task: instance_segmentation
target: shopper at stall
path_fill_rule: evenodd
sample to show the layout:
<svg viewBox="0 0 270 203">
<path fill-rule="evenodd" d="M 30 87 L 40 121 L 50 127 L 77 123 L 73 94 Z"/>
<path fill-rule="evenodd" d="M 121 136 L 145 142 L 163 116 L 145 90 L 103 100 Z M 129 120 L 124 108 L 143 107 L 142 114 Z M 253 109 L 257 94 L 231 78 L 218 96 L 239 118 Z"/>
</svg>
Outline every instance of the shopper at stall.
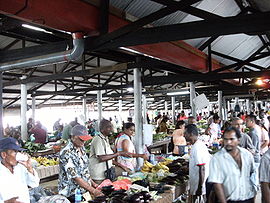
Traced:
<svg viewBox="0 0 270 203">
<path fill-rule="evenodd" d="M 46 129 L 45 131 L 42 127 L 42 123 L 41 125 L 40 121 L 37 121 L 35 126 L 31 129 L 30 130 L 30 131 L 33 135 L 35 139 L 35 143 L 38 143 L 45 144 L 47 139 L 47 134 Z"/>
<path fill-rule="evenodd" d="M 27 161 L 17 161 L 18 159 L 17 152 L 23 150 L 18 145 L 16 139 L 9 137 L 0 140 L 0 153 L 1 157 L 0 170 L 0 202 L 9 203 L 30 203 L 30 200 L 28 186 L 33 188 L 39 186 L 39 179 L 36 171 L 32 167 L 30 156 L 25 154 L 25 156 L 29 156 Z"/>
<path fill-rule="evenodd" d="M 242 119 L 238 117 L 233 117 L 231 122 L 232 126 L 236 128 L 240 131 L 241 135 L 241 138 L 239 140 L 239 146 L 244 148 L 251 152 L 253 155 L 255 152 L 255 148 L 250 137 L 245 133 L 242 131 L 244 130 L 243 127 L 244 123 Z"/>
<path fill-rule="evenodd" d="M 199 135 L 197 127 L 193 124 L 192 124 L 185 126 L 185 136 L 188 143 L 192 144 L 192 145 L 190 157 L 189 162 L 189 174 L 190 192 L 189 190 L 190 196 L 190 202 L 195 202 L 197 196 L 206 194 L 206 189 L 205 184 L 207 177 L 208 179 L 209 171 L 209 165 L 211 157 L 205 144 L 200 140 L 198 138 Z"/>
<path fill-rule="evenodd" d="M 269 139 L 268 130 L 266 130 L 266 127 L 264 125 L 262 120 L 256 120 L 256 124 L 260 127 L 261 132 L 260 143 L 260 154 L 263 155 L 268 149 Z"/>
<path fill-rule="evenodd" d="M 125 152 L 130 153 L 131 157 L 118 156 L 117 159 L 116 175 L 122 175 L 122 172 L 125 171 L 131 173 L 135 172 L 136 164 L 136 158 L 142 158 L 146 160 L 148 159 L 147 155 L 145 154 L 136 154 L 135 147 L 132 141 L 132 139 L 135 134 L 135 124 L 133 123 L 125 123 L 124 126 L 124 132 L 116 139 L 115 144 L 116 148 L 116 152 Z"/>
<path fill-rule="evenodd" d="M 268 149 L 264 154 L 261 159 L 260 164 L 260 180 L 262 196 L 262 202 L 265 203 L 270 203 L 270 149 Z"/>
<path fill-rule="evenodd" d="M 256 165 L 258 166 L 260 162 L 260 143 L 261 133 L 261 129 L 256 123 L 256 117 L 253 115 L 248 115 L 246 118 L 246 125 L 249 129 L 249 133 L 248 133 L 251 138 L 253 144 L 255 148 L 254 160 Z"/>
<path fill-rule="evenodd" d="M 59 165 L 60 169 L 59 178 L 59 185 L 58 183 L 59 194 L 65 196 L 72 202 L 74 202 L 76 188 L 80 190 L 81 194 L 88 192 L 92 195 L 95 196 L 103 195 L 99 190 L 95 189 L 98 185 L 90 178 L 90 174 L 88 166 L 89 166 L 89 160 L 84 147 L 85 141 L 90 140 L 92 137 L 88 135 L 86 127 L 81 125 L 77 125 L 72 128 L 71 133 L 71 138 L 68 144 L 61 150 L 59 158 Z"/>
<path fill-rule="evenodd" d="M 184 149 L 186 146 L 186 140 L 184 136 L 185 126 L 185 122 L 182 120 L 181 120 L 177 122 L 176 125 L 175 129 L 172 135 L 173 144 L 174 146 L 173 150 L 173 154 L 178 155 L 183 155 L 184 153 Z"/>
<path fill-rule="evenodd" d="M 106 179 L 105 175 L 105 171 L 112 168 L 113 166 L 113 161 L 116 165 L 118 163 L 113 160 L 114 159 L 118 156 L 132 157 L 129 153 L 123 151 L 114 153 L 110 146 L 108 136 L 110 136 L 113 130 L 113 126 L 109 120 L 105 119 L 101 120 L 99 125 L 100 127 L 100 134 L 95 136 L 91 142 L 90 151 L 89 161 L 90 163 L 89 165 L 91 177 L 96 183 L 100 183 L 105 179 Z"/>
<path fill-rule="evenodd" d="M 254 159 L 251 153 L 247 150 L 238 146 L 240 141 L 241 134 L 237 128 L 233 127 L 228 127 L 224 132 L 223 137 L 223 141 L 224 147 L 218 152 L 214 155 L 210 163 L 210 171 L 208 181 L 214 184 L 215 193 L 220 203 L 233 202 L 237 203 L 239 202 L 252 203 L 255 195 L 252 184 L 251 179 L 255 171 Z"/>
<path fill-rule="evenodd" d="M 168 127 L 167 123 L 168 119 L 165 115 L 165 117 L 162 117 L 162 119 L 159 125 L 158 126 L 156 131 L 158 132 L 156 133 L 162 133 L 160 132 L 167 133 L 168 133 Z"/>
<path fill-rule="evenodd" d="M 70 139 L 71 135 L 71 130 L 76 124 L 76 122 L 75 121 L 71 121 L 68 125 L 64 126 L 62 134 L 62 139 L 66 140 Z"/>
<path fill-rule="evenodd" d="M 220 122 L 220 117 L 216 114 L 214 114 L 213 117 L 213 121 L 209 126 L 208 130 L 207 131 L 210 136 L 210 144 L 212 144 L 215 140 L 221 136 L 221 129 L 219 124 Z"/>
<path fill-rule="evenodd" d="M 195 124 L 195 126 L 197 122 L 195 117 L 193 116 L 189 116 L 188 119 L 187 124 Z"/>
</svg>

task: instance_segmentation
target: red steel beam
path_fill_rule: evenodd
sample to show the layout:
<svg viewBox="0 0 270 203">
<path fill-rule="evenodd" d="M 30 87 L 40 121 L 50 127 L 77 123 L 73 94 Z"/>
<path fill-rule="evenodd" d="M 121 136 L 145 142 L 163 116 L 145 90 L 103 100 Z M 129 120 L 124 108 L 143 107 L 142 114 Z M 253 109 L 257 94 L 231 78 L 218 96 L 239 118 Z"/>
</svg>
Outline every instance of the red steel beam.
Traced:
<svg viewBox="0 0 270 203">
<path fill-rule="evenodd" d="M 90 35 L 99 35 L 99 9 L 96 7 L 79 0 L 28 0 L 27 6 L 23 11 L 22 9 L 25 5 L 25 1 L 19 0 L 0 0 L 0 13 L 7 14 L 20 19 L 30 22 L 60 30 L 71 32 L 82 31 Z M 156 57 L 162 60 L 189 68 L 201 72 L 208 72 L 207 61 L 207 55 L 201 51 L 191 46 L 183 41 L 178 41 L 176 42 L 169 42 L 131 47 L 132 49 L 145 54 Z M 111 14 L 109 16 L 109 32 L 117 29 L 129 23 L 129 21 Z M 221 65 L 218 61 L 213 59 L 212 71 L 221 67 Z M 15 17 L 15 13 L 19 13 Z"/>
</svg>

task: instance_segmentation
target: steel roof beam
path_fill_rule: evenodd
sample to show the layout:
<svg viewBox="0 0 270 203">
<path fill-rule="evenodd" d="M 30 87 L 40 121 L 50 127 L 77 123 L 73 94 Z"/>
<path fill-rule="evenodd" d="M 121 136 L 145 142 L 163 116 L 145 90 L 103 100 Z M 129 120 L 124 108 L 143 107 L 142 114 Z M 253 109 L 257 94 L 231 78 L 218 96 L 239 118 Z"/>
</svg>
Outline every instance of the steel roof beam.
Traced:
<svg viewBox="0 0 270 203">
<path fill-rule="evenodd" d="M 158 76 L 148 77 L 143 80 L 143 85 L 148 86 L 146 85 L 170 84 L 187 82 L 198 81 L 206 81 L 204 82 L 211 81 L 215 81 L 225 79 L 235 79 L 245 77 L 243 78 L 248 78 L 261 77 L 266 76 L 264 77 L 270 76 L 270 71 L 268 70 L 266 71 L 262 71 L 244 72 L 240 72 L 220 73 L 215 73 L 211 72 L 206 74 L 185 74 L 181 75 L 163 76 Z"/>
<path fill-rule="evenodd" d="M 193 22 L 162 26 L 151 28 L 145 28 L 122 37 L 121 38 L 101 47 L 101 49 L 110 49 L 120 47 L 133 46 L 145 44 L 149 44 L 181 40 L 214 36 L 219 35 L 225 35 L 242 33 L 255 32 L 264 32 L 269 30 L 270 24 L 270 12 L 261 12 L 263 13 L 250 14 L 241 16 L 225 17 L 221 19 L 207 20 L 197 21 Z"/>
</svg>

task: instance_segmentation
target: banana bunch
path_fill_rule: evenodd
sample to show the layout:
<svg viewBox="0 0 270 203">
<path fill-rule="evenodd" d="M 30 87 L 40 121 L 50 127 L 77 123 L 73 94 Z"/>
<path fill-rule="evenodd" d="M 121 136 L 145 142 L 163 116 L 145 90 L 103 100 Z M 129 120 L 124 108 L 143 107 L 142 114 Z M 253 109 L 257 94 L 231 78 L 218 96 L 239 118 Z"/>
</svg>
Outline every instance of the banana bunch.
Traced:
<svg viewBox="0 0 270 203">
<path fill-rule="evenodd" d="M 144 173 L 148 173 L 146 172 L 150 173 L 148 172 L 156 173 L 160 170 L 164 171 L 165 173 L 169 172 L 169 168 L 166 165 L 170 163 L 171 162 L 166 161 L 158 163 L 159 164 L 154 165 L 147 161 L 145 161 L 143 167 L 141 171 Z"/>
<path fill-rule="evenodd" d="M 40 157 L 33 157 L 32 159 L 36 160 L 37 161 L 39 165 L 48 166 L 58 165 L 59 164 L 59 160 L 57 159 L 47 159 L 49 158 L 38 156 Z"/>
<path fill-rule="evenodd" d="M 156 172 L 160 170 L 162 170 L 167 173 L 168 171 L 169 173 L 169 168 L 163 163 L 165 162 L 159 162 L 159 163 L 155 165 L 155 166 L 152 170 L 153 173 L 155 171 Z"/>
<path fill-rule="evenodd" d="M 147 172 L 151 172 L 151 171 L 154 166 L 154 165 L 149 162 L 145 160 L 144 163 L 144 164 L 141 171 L 145 173 Z"/>
</svg>

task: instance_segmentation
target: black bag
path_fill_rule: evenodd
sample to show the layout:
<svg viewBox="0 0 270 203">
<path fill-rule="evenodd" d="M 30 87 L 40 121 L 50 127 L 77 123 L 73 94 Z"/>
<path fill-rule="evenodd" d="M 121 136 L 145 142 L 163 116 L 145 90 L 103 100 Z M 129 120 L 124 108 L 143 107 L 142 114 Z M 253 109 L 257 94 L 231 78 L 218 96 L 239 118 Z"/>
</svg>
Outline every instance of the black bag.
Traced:
<svg viewBox="0 0 270 203">
<path fill-rule="evenodd" d="M 116 172 L 114 167 L 109 168 L 108 161 L 106 161 L 106 167 L 107 169 L 104 173 L 106 179 L 110 179 L 111 181 L 115 180 L 116 176 Z M 103 140 L 104 144 L 104 148 L 105 154 L 107 154 L 106 151 L 106 144 L 102 137 L 98 136 Z"/>
</svg>

